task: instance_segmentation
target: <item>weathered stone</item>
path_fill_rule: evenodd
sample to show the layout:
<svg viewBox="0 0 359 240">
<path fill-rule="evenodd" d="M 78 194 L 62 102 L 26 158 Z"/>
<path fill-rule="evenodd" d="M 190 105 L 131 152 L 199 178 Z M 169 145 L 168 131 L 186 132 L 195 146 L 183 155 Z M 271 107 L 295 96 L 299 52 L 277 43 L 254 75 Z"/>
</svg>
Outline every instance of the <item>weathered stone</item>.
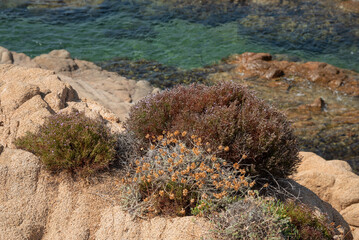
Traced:
<svg viewBox="0 0 359 240">
<path fill-rule="evenodd" d="M 280 77 L 284 75 L 284 72 L 281 70 L 277 68 L 273 67 L 270 68 L 270 69 L 266 71 L 264 77 L 268 79 L 271 79 Z"/>
<path fill-rule="evenodd" d="M 261 53 L 249 53 L 247 52 L 240 55 L 235 55 L 228 58 L 227 63 L 233 64 L 237 67 L 235 69 L 246 77 L 250 77 L 257 76 L 268 79 L 284 76 L 299 76 L 321 86 L 325 86 L 334 91 L 342 92 L 354 96 L 359 96 L 359 81 L 357 81 L 358 75 L 357 73 L 351 71 L 338 68 L 326 63 L 318 62 L 310 62 L 304 63 L 272 60 L 271 54 Z"/>
<path fill-rule="evenodd" d="M 297 173 L 293 175 L 293 179 L 300 184 L 311 190 L 323 200 L 327 202 L 337 210 L 349 224 L 354 229 L 358 227 L 359 219 L 359 190 L 357 187 L 359 184 L 359 176 L 353 173 L 348 163 L 339 160 L 331 161 L 327 161 L 324 159 L 313 153 L 305 152 L 300 152 L 303 158 Z"/>
<path fill-rule="evenodd" d="M 0 47 L 0 64 L 12 64 L 14 61 L 12 53 L 7 49 L 2 47 Z"/>
<path fill-rule="evenodd" d="M 327 105 L 325 101 L 320 97 L 316 99 L 310 104 L 307 104 L 299 106 L 298 109 L 300 111 L 318 112 L 323 112 Z"/>
<path fill-rule="evenodd" d="M 48 54 L 44 54 L 36 57 L 33 60 L 39 67 L 45 69 L 52 70 L 58 73 L 61 72 L 73 71 L 77 69 L 78 69 L 78 65 L 76 63 L 73 59 L 71 59 L 70 53 L 65 50 L 54 50 Z"/>
</svg>

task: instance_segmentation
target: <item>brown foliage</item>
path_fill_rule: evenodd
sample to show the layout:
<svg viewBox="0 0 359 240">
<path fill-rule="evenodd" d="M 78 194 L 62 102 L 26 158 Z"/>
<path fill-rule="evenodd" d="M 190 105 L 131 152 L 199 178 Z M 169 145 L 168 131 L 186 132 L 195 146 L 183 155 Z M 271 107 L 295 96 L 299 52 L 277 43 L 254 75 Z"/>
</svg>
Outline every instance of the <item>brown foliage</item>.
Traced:
<svg viewBox="0 0 359 240">
<path fill-rule="evenodd" d="M 271 174 L 276 177 L 286 177 L 294 172 L 299 161 L 297 142 L 289 123 L 286 118 L 281 112 L 254 96 L 252 92 L 245 87 L 233 82 L 221 82 L 213 86 L 207 86 L 200 84 L 194 84 L 187 86 L 179 86 L 148 97 L 137 103 L 131 110 L 126 126 L 128 130 L 134 132 L 135 136 L 146 143 L 145 138 L 146 134 L 155 135 L 160 135 L 163 130 L 170 131 L 186 131 L 191 135 L 200 136 L 204 142 L 209 142 L 209 149 L 219 145 L 229 146 L 229 150 L 218 156 L 233 162 L 241 161 L 241 164 L 248 164 L 252 166 L 252 173 L 264 176 Z"/>
</svg>

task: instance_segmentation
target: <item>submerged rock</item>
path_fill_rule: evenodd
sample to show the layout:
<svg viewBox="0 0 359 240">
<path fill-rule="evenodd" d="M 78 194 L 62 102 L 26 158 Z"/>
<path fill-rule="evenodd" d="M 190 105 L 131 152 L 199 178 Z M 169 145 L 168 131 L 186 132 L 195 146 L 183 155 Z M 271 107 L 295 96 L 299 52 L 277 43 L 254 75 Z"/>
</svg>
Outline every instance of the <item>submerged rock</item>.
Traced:
<svg viewBox="0 0 359 240">
<path fill-rule="evenodd" d="M 101 4 L 104 0 L 2 0 L 1 4 L 0 2 L 0 7 L 8 7 L 6 8 L 12 7 L 10 8 L 21 6 L 25 6 L 29 8 L 48 8 L 69 7 L 80 7 L 97 5 Z"/>
<path fill-rule="evenodd" d="M 281 77 L 288 77 L 295 76 L 306 79 L 319 85 L 327 87 L 334 91 L 338 91 L 353 96 L 359 96 L 359 74 L 352 71 L 341 69 L 326 63 L 318 62 L 306 62 L 306 63 L 282 61 L 272 60 L 271 54 L 263 53 L 251 53 L 247 52 L 240 55 L 234 55 L 228 58 L 225 62 L 236 66 L 236 71 L 242 73 L 246 77 L 258 76 L 269 79 Z"/>
</svg>

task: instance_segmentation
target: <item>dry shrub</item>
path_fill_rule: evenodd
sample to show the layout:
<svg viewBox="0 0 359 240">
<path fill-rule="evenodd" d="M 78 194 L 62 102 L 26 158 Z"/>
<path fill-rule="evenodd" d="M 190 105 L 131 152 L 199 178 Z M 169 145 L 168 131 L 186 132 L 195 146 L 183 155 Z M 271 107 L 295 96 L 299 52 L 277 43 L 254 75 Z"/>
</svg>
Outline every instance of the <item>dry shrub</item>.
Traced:
<svg viewBox="0 0 359 240">
<path fill-rule="evenodd" d="M 175 131 L 174 133 L 166 133 L 166 135 L 152 136 L 147 136 L 149 141 L 152 142 L 146 155 L 133 161 L 127 170 L 127 175 L 124 181 L 124 186 L 123 203 L 126 208 L 137 215 L 176 215 L 180 216 L 189 215 L 204 215 L 225 206 L 229 202 L 234 201 L 246 193 L 253 194 L 249 189 L 255 183 L 249 181 L 249 178 L 244 176 L 246 171 L 240 167 L 238 163 L 232 164 L 216 156 L 202 140 L 200 137 L 192 136 L 190 144 L 185 145 L 181 140 L 182 136 L 186 135 L 186 132 Z M 228 147 L 224 147 L 222 151 L 228 151 Z"/>
<path fill-rule="evenodd" d="M 222 153 L 218 156 L 233 163 L 241 161 L 241 164 L 251 164 L 254 168 L 252 173 L 264 176 L 271 174 L 276 177 L 286 177 L 294 172 L 299 161 L 297 142 L 289 123 L 284 115 L 279 111 L 260 100 L 247 88 L 233 82 L 221 82 L 213 86 L 207 86 L 199 84 L 194 84 L 187 86 L 178 86 L 172 89 L 163 91 L 157 94 L 149 96 L 140 101 L 132 108 L 128 119 L 125 125 L 128 130 L 134 132 L 134 136 L 146 143 L 145 135 L 160 135 L 163 130 L 172 132 L 176 130 L 183 131 L 199 136 L 213 148 L 218 145 L 229 146 L 230 150 Z"/>
<path fill-rule="evenodd" d="M 326 240 L 333 239 L 335 234 L 334 227 L 328 223 L 326 216 L 317 214 L 304 205 L 291 200 L 283 202 L 272 199 L 268 199 L 247 197 L 244 200 L 233 203 L 224 211 L 211 217 L 216 229 L 212 229 L 218 239 L 273 239 L 285 239 L 308 240 L 314 239 L 319 240 Z"/>
</svg>

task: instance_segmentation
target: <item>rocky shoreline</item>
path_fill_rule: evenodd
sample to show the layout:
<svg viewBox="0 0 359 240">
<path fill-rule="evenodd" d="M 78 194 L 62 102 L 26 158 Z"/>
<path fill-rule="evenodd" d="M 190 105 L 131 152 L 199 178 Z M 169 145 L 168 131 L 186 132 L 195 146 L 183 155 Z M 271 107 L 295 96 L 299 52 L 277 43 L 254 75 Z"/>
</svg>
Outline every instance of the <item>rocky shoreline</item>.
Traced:
<svg viewBox="0 0 359 240">
<path fill-rule="evenodd" d="M 90 117 L 105 120 L 114 132 L 122 130 L 121 121 L 126 118 L 129 107 L 143 96 L 159 91 L 145 81 L 130 80 L 102 69 L 90 62 L 73 59 L 67 51 L 59 50 L 31 59 L 25 55 L 9 51 L 1 47 L 0 56 L 0 137 L 0 143 L 3 147 L 0 156 L 0 238 L 13 239 L 63 239 L 71 235 L 73 239 L 177 239 L 181 238 L 196 239 L 203 235 L 208 224 L 203 219 L 191 217 L 170 219 L 157 218 L 150 220 L 132 220 L 129 215 L 122 211 L 118 201 L 118 186 L 120 178 L 107 174 L 92 185 L 81 181 L 75 182 L 64 175 L 52 176 L 40 164 L 35 156 L 25 151 L 14 149 L 13 140 L 29 131 L 36 131 L 46 117 L 59 112 L 83 111 Z M 346 234 L 346 239 L 359 239 L 359 193 L 358 188 L 359 178 L 347 163 L 339 160 L 327 161 L 313 153 L 301 152 L 303 159 L 297 174 L 292 176 L 293 193 L 305 203 L 321 212 L 326 213 L 339 229 L 344 232 L 353 231 Z M 286 86 L 281 86 L 282 79 L 276 77 L 268 79 L 245 80 L 245 73 L 233 67 L 231 71 L 217 72 L 210 77 L 218 79 L 235 76 L 237 81 L 247 81 L 249 88 L 259 82 L 263 85 L 277 83 L 272 89 L 279 89 L 287 91 Z M 303 105 L 301 115 L 311 114 L 313 121 L 317 120 L 312 113 L 317 111 L 322 114 L 326 104 L 321 99 L 308 105 Z M 260 54 L 253 59 L 260 59 L 267 54 Z M 256 56 L 256 54 L 247 54 L 243 56 Z"/>
</svg>

